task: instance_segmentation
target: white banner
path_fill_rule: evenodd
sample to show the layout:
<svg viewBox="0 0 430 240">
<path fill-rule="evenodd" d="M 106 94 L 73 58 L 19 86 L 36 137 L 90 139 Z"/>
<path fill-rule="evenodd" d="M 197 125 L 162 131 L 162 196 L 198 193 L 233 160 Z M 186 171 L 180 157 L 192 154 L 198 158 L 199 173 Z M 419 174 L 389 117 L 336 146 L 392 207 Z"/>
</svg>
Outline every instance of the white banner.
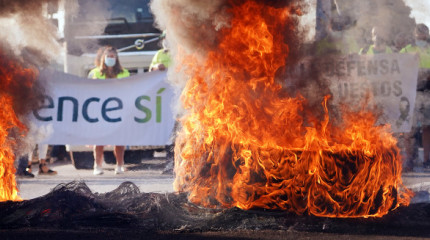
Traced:
<svg viewBox="0 0 430 240">
<path fill-rule="evenodd" d="M 379 109 L 374 113 L 379 117 L 378 124 L 390 124 L 393 132 L 409 132 L 413 123 L 414 112 L 414 108 L 416 100 L 418 71 L 419 67 L 419 59 L 417 55 L 407 54 L 389 54 L 357 55 L 340 56 L 329 56 L 315 63 L 306 59 L 300 64 L 301 68 L 296 70 L 295 74 L 301 74 L 317 69 L 324 81 L 330 84 L 330 90 L 333 95 L 333 103 L 338 106 L 343 105 L 353 110 L 358 110 L 366 104 L 371 107 L 375 106 Z M 315 64 L 313 67 L 309 64 Z"/>
<path fill-rule="evenodd" d="M 91 145 L 109 145 L 158 146 L 170 144 L 170 138 L 175 121 L 172 113 L 171 106 L 174 94 L 171 87 L 166 81 L 166 72 L 154 72 L 135 75 L 124 79 L 114 79 L 98 80 L 83 78 L 59 72 L 48 70 L 43 70 L 39 78 L 47 83 L 47 94 L 44 99 L 43 108 L 33 113 L 34 121 L 39 128 L 49 132 L 43 143 L 52 144 Z"/>
<path fill-rule="evenodd" d="M 371 104 L 378 106 L 381 114 L 379 118 L 379 123 L 385 124 L 386 123 L 390 124 L 393 132 L 409 132 L 412 128 L 417 85 L 419 60 L 416 55 L 406 54 L 376 54 L 374 55 L 352 55 L 344 58 L 340 58 L 327 64 L 328 71 L 326 77 L 331 78 L 331 90 L 333 93 L 335 102 L 346 104 L 358 107 L 364 103 L 364 99 L 368 97 Z"/>
</svg>

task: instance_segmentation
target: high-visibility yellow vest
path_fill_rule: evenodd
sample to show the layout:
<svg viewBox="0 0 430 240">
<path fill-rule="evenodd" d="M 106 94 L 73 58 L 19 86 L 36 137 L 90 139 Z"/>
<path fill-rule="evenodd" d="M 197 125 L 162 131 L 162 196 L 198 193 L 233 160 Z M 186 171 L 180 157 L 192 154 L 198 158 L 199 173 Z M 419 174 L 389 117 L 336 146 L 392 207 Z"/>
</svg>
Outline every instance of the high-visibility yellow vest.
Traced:
<svg viewBox="0 0 430 240">
<path fill-rule="evenodd" d="M 321 56 L 325 54 L 342 54 L 346 55 L 350 54 L 357 53 L 359 49 L 357 42 L 351 37 L 345 37 L 341 40 L 336 41 L 332 41 L 327 37 L 318 42 L 316 50 L 316 55 Z"/>
<path fill-rule="evenodd" d="M 364 48 L 360 49 L 359 55 L 360 54 L 365 54 L 372 55 L 380 53 L 393 53 L 392 49 L 390 47 L 386 46 L 384 52 L 377 52 L 375 51 L 375 47 L 374 45 L 370 45 L 368 49 L 367 48 L 367 52 L 366 53 Z"/>
<path fill-rule="evenodd" d="M 420 58 L 420 68 L 423 68 L 430 69 L 430 47 L 425 48 L 421 48 L 410 44 L 408 45 L 399 52 L 402 53 L 418 53 Z"/>
<path fill-rule="evenodd" d="M 99 69 L 98 67 L 93 69 L 89 72 L 88 77 L 94 79 L 106 79 L 106 75 L 101 73 L 100 67 Z M 119 73 L 116 77 L 117 78 L 122 78 L 129 77 L 130 75 L 129 71 L 127 69 L 123 69 L 123 71 Z"/>
<path fill-rule="evenodd" d="M 161 63 L 167 68 L 171 65 L 171 61 L 170 52 L 163 49 L 160 49 L 154 56 L 150 65 L 149 69 L 150 69 L 156 65 Z"/>
</svg>

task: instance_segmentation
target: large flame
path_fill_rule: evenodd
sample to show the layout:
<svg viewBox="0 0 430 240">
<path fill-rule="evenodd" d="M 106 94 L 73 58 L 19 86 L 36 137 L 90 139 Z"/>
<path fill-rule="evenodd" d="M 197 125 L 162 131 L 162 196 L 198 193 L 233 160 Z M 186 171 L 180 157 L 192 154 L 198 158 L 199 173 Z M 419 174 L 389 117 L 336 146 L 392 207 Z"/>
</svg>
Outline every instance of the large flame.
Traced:
<svg viewBox="0 0 430 240">
<path fill-rule="evenodd" d="M 37 70 L 30 68 L 24 68 L 16 61 L 6 54 L 0 51 L 0 103 L 1 107 L 0 114 L 0 202 L 10 200 L 15 201 L 22 200 L 18 195 L 17 186 L 15 176 L 15 170 L 14 165 L 15 155 L 14 150 L 16 147 L 16 140 L 13 136 L 12 131 L 16 134 L 20 135 L 24 135 L 27 130 L 25 125 L 21 122 L 17 116 L 15 109 L 18 108 L 17 103 L 22 96 L 21 95 L 27 92 L 18 90 L 31 89 L 33 83 L 36 78 Z M 26 85 L 23 87 L 19 86 L 21 85 Z"/>
<path fill-rule="evenodd" d="M 395 138 L 389 132 L 389 126 L 375 126 L 376 119 L 372 113 L 364 111 L 343 113 L 343 124 L 335 126 L 331 124 L 327 105 L 328 97 L 321 97 L 321 111 L 324 116 L 322 121 L 306 108 L 306 100 L 302 97 L 289 97 L 275 79 L 276 72 L 287 64 L 290 46 L 285 44 L 284 32 L 288 31 L 289 21 L 294 21 L 292 15 L 295 10 L 290 8 L 277 8 L 253 1 L 231 1 L 231 27 L 220 31 L 218 48 L 210 52 L 204 62 L 194 55 L 184 55 L 178 59 L 191 77 L 182 95 L 182 99 L 186 112 L 181 121 L 183 127 L 176 140 L 175 175 L 174 190 L 190 192 L 189 201 L 208 207 L 238 207 L 242 209 L 260 208 L 288 210 L 300 214 L 307 213 L 319 216 L 338 217 L 358 217 L 383 216 L 390 210 L 402 205 L 408 205 L 411 194 L 401 183 L 401 161 Z"/>
</svg>

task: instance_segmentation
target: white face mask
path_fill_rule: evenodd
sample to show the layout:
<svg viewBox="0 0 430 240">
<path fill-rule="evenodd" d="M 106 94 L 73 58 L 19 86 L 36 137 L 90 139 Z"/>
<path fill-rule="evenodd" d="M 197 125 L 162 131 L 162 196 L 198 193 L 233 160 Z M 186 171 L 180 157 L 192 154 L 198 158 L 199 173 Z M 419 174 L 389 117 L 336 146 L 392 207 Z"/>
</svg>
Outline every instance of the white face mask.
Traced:
<svg viewBox="0 0 430 240">
<path fill-rule="evenodd" d="M 105 57 L 105 61 L 104 62 L 107 67 L 111 67 L 115 66 L 116 62 L 116 58 Z"/>
<path fill-rule="evenodd" d="M 427 41 L 421 40 L 416 40 L 416 45 L 419 47 L 423 48 L 427 46 Z"/>
</svg>

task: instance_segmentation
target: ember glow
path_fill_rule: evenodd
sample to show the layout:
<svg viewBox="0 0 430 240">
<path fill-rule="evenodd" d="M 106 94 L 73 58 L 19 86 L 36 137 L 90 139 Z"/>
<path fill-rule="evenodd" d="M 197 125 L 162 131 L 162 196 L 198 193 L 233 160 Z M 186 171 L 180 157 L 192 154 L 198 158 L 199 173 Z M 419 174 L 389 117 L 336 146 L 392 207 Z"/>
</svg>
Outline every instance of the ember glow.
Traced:
<svg viewBox="0 0 430 240">
<path fill-rule="evenodd" d="M 295 48 L 294 43 L 286 44 L 284 36 L 294 16 L 301 13 L 291 8 L 277 8 L 265 5 L 264 1 L 230 1 L 231 27 L 220 29 L 217 48 L 210 51 L 203 62 L 197 56 L 181 54 L 177 59 L 190 77 L 181 97 L 186 112 L 181 119 L 182 129 L 176 140 L 175 157 L 175 190 L 189 192 L 189 200 L 202 206 L 215 208 L 224 207 L 279 209 L 302 214 L 331 217 L 357 217 L 382 216 L 401 205 L 408 205 L 412 193 L 403 187 L 401 177 L 401 161 L 395 138 L 391 135 L 389 126 L 375 126 L 376 118 L 370 111 L 355 112 L 344 110 L 342 123 L 334 125 L 330 119 L 328 103 L 330 96 L 322 96 L 320 110 L 323 118 L 316 116 L 315 111 L 306 107 L 306 99 L 301 96 L 289 96 L 276 79 L 276 74 L 283 66 L 288 65 L 290 49 Z"/>
<path fill-rule="evenodd" d="M 30 95 L 26 90 L 31 89 L 33 82 L 36 78 L 37 71 L 34 69 L 22 67 L 19 63 L 11 58 L 6 54 L 0 52 L 0 103 L 1 107 L 0 114 L 0 195 L 0 202 L 10 200 L 15 201 L 22 200 L 19 196 L 15 179 L 15 172 L 14 163 L 15 157 L 13 149 L 16 147 L 16 138 L 11 136 L 11 132 L 22 136 L 26 133 L 27 129 L 17 116 L 16 111 L 22 111 L 21 107 L 19 102 L 23 99 L 27 99 Z"/>
</svg>

